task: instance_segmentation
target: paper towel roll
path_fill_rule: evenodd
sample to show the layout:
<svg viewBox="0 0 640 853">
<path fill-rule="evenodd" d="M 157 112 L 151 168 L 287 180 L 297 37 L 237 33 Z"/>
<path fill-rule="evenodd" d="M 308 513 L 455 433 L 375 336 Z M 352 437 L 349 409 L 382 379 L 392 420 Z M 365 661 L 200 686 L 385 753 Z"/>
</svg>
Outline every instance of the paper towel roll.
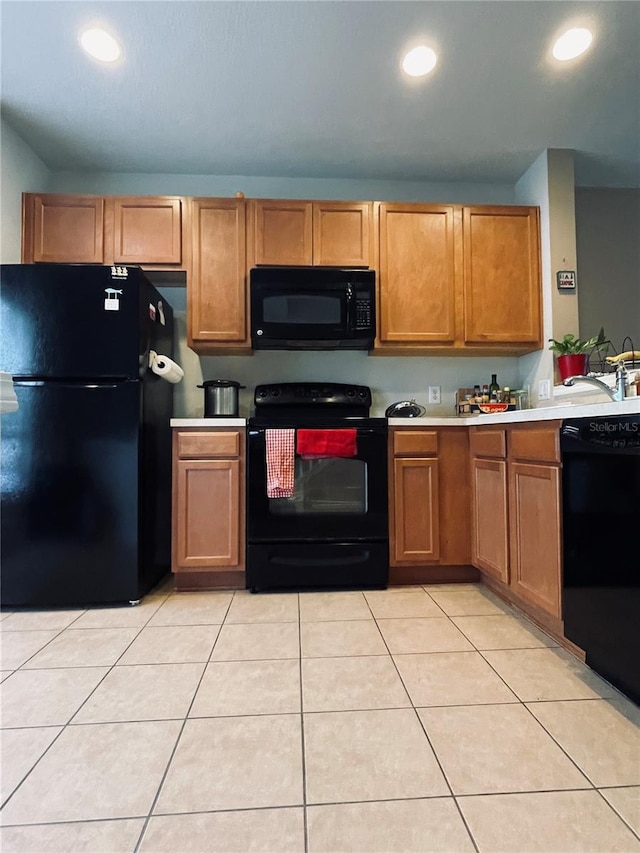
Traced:
<svg viewBox="0 0 640 853">
<path fill-rule="evenodd" d="M 157 354 L 151 361 L 151 368 L 154 373 L 173 384 L 179 383 L 184 376 L 184 372 L 180 366 L 167 356 Z"/>
</svg>

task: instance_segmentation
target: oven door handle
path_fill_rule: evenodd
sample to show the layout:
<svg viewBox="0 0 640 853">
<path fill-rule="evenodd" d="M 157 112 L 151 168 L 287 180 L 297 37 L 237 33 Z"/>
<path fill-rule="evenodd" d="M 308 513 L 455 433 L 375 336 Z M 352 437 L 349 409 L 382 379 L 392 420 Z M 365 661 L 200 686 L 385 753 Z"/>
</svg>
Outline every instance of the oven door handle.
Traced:
<svg viewBox="0 0 640 853">
<path fill-rule="evenodd" d="M 293 566 L 304 567 L 321 567 L 327 565 L 327 559 L 306 558 L 298 556 L 294 558 L 274 556 L 269 559 L 270 565 L 280 565 L 289 567 Z M 369 558 L 368 552 L 364 551 L 359 555 L 355 556 L 331 559 L 331 563 L 332 567 L 343 566 L 351 566 L 366 562 Z"/>
<path fill-rule="evenodd" d="M 289 424 L 285 425 L 279 424 L 269 427 L 252 428 L 248 429 L 247 434 L 250 437 L 264 437 L 265 429 L 295 429 L 299 428 L 314 429 L 340 429 L 351 428 L 349 423 L 345 421 L 345 425 L 340 427 L 324 427 L 321 423 L 311 426 L 305 424 L 304 428 L 299 425 Z M 356 427 L 357 436 L 372 435 L 387 435 L 388 431 L 386 426 L 378 427 Z"/>
</svg>

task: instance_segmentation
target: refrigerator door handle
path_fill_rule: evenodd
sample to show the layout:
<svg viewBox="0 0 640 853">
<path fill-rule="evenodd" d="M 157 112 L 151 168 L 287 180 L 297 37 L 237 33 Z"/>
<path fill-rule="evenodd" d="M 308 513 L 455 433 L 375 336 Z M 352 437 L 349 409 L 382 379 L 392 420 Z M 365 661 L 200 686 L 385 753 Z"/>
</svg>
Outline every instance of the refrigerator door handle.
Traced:
<svg viewBox="0 0 640 853">
<path fill-rule="evenodd" d="M 44 380 L 40 379 L 27 380 L 14 378 L 13 383 L 14 387 L 42 387 L 46 386 L 67 387 L 92 388 L 115 388 L 122 384 L 126 380 L 113 380 L 111 379 L 103 381 L 97 380 L 88 381 L 84 379 L 75 381 Z"/>
</svg>

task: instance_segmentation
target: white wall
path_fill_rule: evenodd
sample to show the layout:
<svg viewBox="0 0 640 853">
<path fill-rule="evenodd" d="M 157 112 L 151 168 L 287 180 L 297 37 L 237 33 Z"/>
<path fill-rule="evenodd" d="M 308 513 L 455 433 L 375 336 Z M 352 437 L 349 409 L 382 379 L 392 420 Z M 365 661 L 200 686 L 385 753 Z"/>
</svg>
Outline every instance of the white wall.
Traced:
<svg viewBox="0 0 640 853">
<path fill-rule="evenodd" d="M 550 228 L 548 151 L 544 151 L 519 180 L 515 188 L 515 198 L 517 203 L 528 205 L 537 205 L 540 209 L 541 268 L 543 311 L 543 342 L 551 336 L 552 321 L 551 302 L 551 249 Z M 531 405 L 538 405 L 538 384 L 541 379 L 551 380 L 553 369 L 553 359 L 550 353 L 544 349 L 522 357 L 519 363 L 519 385 L 530 390 Z"/>
<path fill-rule="evenodd" d="M 369 385 L 374 395 L 374 407 L 383 410 L 391 402 L 413 398 L 427 407 L 429 385 L 441 385 L 441 404 L 428 406 L 428 413 L 453 415 L 457 388 L 490 381 L 491 373 L 496 372 L 502 385 L 517 386 L 517 357 L 461 358 L 376 357 L 359 352 L 332 353 L 328 352 L 259 352 L 251 356 L 199 357 L 186 346 L 186 309 L 184 292 L 177 288 L 161 288 L 163 296 L 175 310 L 177 341 L 175 356 L 185 371 L 184 380 L 174 388 L 174 411 L 176 417 L 200 417 L 203 412 L 203 390 L 196 387 L 204 379 L 234 379 L 249 387 L 239 395 L 244 415 L 251 410 L 253 390 L 257 384 L 301 380 L 343 381 Z M 52 175 L 52 189 L 56 191 L 113 194 L 168 194 L 222 197 L 242 192 L 248 197 L 327 199 L 364 199 L 482 204 L 513 204 L 513 186 L 486 184 L 429 184 L 417 182 L 313 179 L 265 178 L 233 176 L 134 174 L 82 174 L 59 172 Z"/>
<path fill-rule="evenodd" d="M 359 352 L 258 353 L 242 357 L 199 357 L 186 346 L 186 309 L 184 288 L 162 288 L 163 297 L 174 307 L 177 333 L 175 356 L 185 370 L 185 378 L 175 389 L 174 413 L 178 417 L 200 416 L 203 411 L 203 391 L 196 386 L 204 379 L 234 379 L 248 386 L 240 395 L 242 412 L 247 415 L 252 406 L 252 394 L 256 384 L 278 381 L 311 380 L 343 381 L 370 385 L 374 396 L 374 407 L 378 413 L 393 401 L 413 398 L 427 407 L 430 414 L 454 415 L 454 400 L 456 388 L 489 382 L 491 373 L 497 373 L 500 384 L 518 388 L 518 359 L 514 357 L 477 358 L 378 357 Z M 37 158 L 22 142 L 12 157 L 2 158 L 2 175 L 15 174 L 7 190 L 8 201 L 13 201 L 13 229 L 7 238 L 7 250 L 13 260 L 19 260 L 20 242 L 20 195 L 22 191 L 35 190 L 105 194 L 170 194 L 204 196 L 230 196 L 239 191 L 250 197 L 366 199 L 484 204 L 514 204 L 514 188 L 510 185 L 476 184 L 432 184 L 408 182 L 269 178 L 251 178 L 240 176 L 207 176 L 189 175 L 48 173 L 42 164 L 40 170 L 34 170 Z M 428 407 L 428 385 L 439 385 L 442 391 L 441 405 Z"/>
<path fill-rule="evenodd" d="M 4 120 L 0 120 L 0 263 L 20 263 L 21 253 L 21 192 L 45 191 L 49 189 L 50 171 L 31 149 Z"/>
<path fill-rule="evenodd" d="M 624 337 L 631 336 L 635 349 L 640 349 L 640 189 L 593 189 L 576 189 L 576 208 L 580 329 L 582 337 L 592 337 L 602 326 L 618 352 L 628 349 L 628 344 L 623 347 Z"/>
<path fill-rule="evenodd" d="M 427 183 L 421 182 L 336 179 L 278 178 L 235 176 L 108 173 L 85 173 L 57 172 L 52 175 L 52 191 L 98 194 L 168 194 L 207 197 L 227 197 L 241 191 L 247 197 L 351 200 L 420 201 L 477 204 L 513 204 L 513 186 L 504 184 Z"/>
<path fill-rule="evenodd" d="M 298 381 L 335 381 L 368 385 L 373 391 L 373 414 L 382 414 L 391 402 L 413 398 L 426 407 L 429 414 L 450 416 L 455 414 L 455 390 L 490 381 L 491 373 L 497 373 L 499 384 L 517 388 L 518 357 L 479 358 L 475 357 L 383 357 L 355 351 L 334 352 L 296 352 L 274 351 L 255 352 L 252 356 L 214 356 L 200 357 L 186 346 L 186 305 L 184 288 L 161 287 L 162 297 L 173 307 L 178 342 L 173 355 L 185 372 L 184 380 L 174 387 L 174 412 L 176 417 L 202 417 L 204 408 L 204 391 L 196 387 L 205 379 L 225 379 L 238 381 L 248 387 L 240 392 L 241 416 L 251 414 L 254 386 L 271 382 Z M 441 385 L 442 397 L 440 406 L 428 404 L 428 385 Z"/>
<path fill-rule="evenodd" d="M 532 204 L 540 206 L 543 297 L 543 339 L 578 330 L 588 337 L 602 326 L 619 349 L 624 335 L 631 335 L 636 348 L 640 348 L 640 190 L 577 189 L 574 223 L 573 155 L 571 151 L 547 150 L 537 159 L 515 185 L 269 178 L 234 176 L 51 172 L 6 122 L 0 121 L 1 162 L 0 181 L 1 226 L 0 233 L 0 263 L 12 263 L 20 261 L 21 221 L 21 195 L 23 191 L 80 192 L 103 194 L 169 194 L 203 196 L 231 196 L 240 191 L 248 197 L 366 199 L 484 204 Z M 258 353 L 251 357 L 199 357 L 186 347 L 186 309 L 184 288 L 162 288 L 164 297 L 175 307 L 179 338 L 176 352 L 186 369 L 185 381 L 176 387 L 176 416 L 196 416 L 203 411 L 202 391 L 195 386 L 205 378 L 233 378 L 251 387 L 240 395 L 245 413 L 250 406 L 250 390 L 258 383 L 306 378 L 369 383 L 378 409 L 396 400 L 413 397 L 426 406 L 428 385 L 442 386 L 442 405 L 428 408 L 431 414 L 452 414 L 455 389 L 487 381 L 492 372 L 497 372 L 499 383 L 517 387 L 531 386 L 535 404 L 538 379 L 553 379 L 553 357 L 547 349 L 523 357 L 475 358 L 368 357 L 362 353 Z M 555 270 L 578 267 L 578 298 L 556 293 Z M 572 236 L 577 234 L 577 263 L 575 247 Z"/>
<path fill-rule="evenodd" d="M 543 350 L 521 357 L 519 367 L 519 382 L 524 387 L 529 387 L 533 406 L 546 402 L 539 399 L 539 382 L 547 379 L 553 386 L 554 378 L 554 360 L 552 352 L 546 348 L 547 339 L 561 337 L 566 332 L 578 333 L 578 317 L 577 294 L 558 293 L 556 286 L 556 272 L 563 269 L 576 270 L 576 233 L 575 229 L 573 151 L 549 149 L 542 153 L 515 185 L 515 198 L 518 203 L 539 206 L 541 226 L 541 265 L 543 308 Z"/>
</svg>

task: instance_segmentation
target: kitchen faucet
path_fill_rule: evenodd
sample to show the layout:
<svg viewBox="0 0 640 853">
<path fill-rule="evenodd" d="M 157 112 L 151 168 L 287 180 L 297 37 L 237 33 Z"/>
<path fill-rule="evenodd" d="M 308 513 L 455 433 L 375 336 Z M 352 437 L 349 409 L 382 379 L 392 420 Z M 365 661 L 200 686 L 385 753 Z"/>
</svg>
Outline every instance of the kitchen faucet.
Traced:
<svg viewBox="0 0 640 853">
<path fill-rule="evenodd" d="M 572 376 L 564 380 L 563 384 L 566 386 L 573 386 L 577 381 L 586 382 L 594 385 L 602 390 L 614 401 L 624 401 L 628 382 L 628 373 L 624 361 L 619 361 L 616 366 L 615 376 L 616 378 L 616 385 L 614 390 L 597 377 L 589 375 L 578 375 Z"/>
</svg>

